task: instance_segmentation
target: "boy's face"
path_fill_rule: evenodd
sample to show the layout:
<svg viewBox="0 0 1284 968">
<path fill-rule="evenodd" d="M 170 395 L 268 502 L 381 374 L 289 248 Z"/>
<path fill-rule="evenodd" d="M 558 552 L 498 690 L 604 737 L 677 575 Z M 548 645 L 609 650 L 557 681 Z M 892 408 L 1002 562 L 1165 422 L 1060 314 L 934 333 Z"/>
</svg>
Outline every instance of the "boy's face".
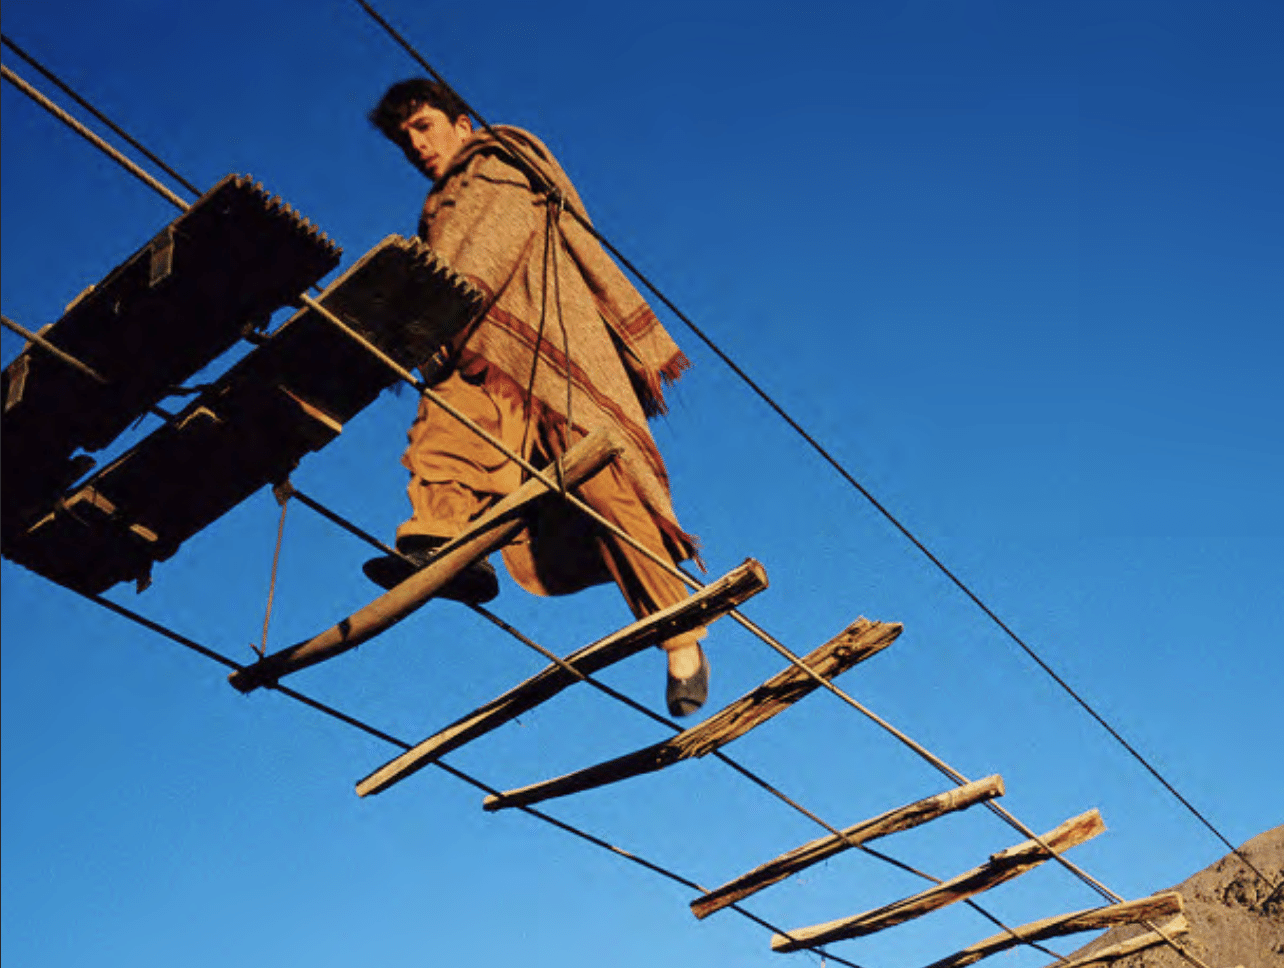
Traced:
<svg viewBox="0 0 1284 968">
<path fill-rule="evenodd" d="M 462 144 L 472 133 L 471 119 L 464 114 L 453 123 L 442 110 L 423 104 L 400 126 L 406 140 L 403 150 L 413 165 L 434 181 L 439 180 L 446 170 Z"/>
</svg>

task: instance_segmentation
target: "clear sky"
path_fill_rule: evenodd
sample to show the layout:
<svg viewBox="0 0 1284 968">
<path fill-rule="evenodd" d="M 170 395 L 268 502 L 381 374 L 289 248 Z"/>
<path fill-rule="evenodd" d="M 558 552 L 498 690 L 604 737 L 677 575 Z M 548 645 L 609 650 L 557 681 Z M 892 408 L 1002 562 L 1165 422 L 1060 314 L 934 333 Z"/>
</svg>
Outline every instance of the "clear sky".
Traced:
<svg viewBox="0 0 1284 968">
<path fill-rule="evenodd" d="M 1237 843 L 1284 821 L 1278 718 L 1284 623 L 1284 444 L 1281 439 L 1284 11 L 1272 2 L 1002 2 L 471 4 L 383 0 L 379 7 L 487 118 L 536 130 L 561 158 L 600 227 Z M 6 562 L 3 566 L 3 954 L 14 965 L 776 965 L 767 932 L 729 911 L 695 922 L 686 890 L 526 816 L 482 813 L 479 793 L 432 769 L 368 801 L 351 786 L 396 751 L 274 694 L 237 695 L 222 669 Z M 694 364 L 656 430 L 684 526 L 700 535 L 712 576 L 751 556 L 765 563 L 772 585 L 745 613 L 802 654 L 860 615 L 905 623 L 902 639 L 839 684 L 971 777 L 1002 773 L 1007 807 L 1040 832 L 1095 805 L 1111 829 L 1071 856 L 1128 898 L 1176 883 L 1225 850 L 677 321 L 665 319 Z M 207 187 L 229 172 L 253 173 L 344 246 L 346 266 L 389 232 L 412 233 L 425 184 L 363 119 L 385 86 L 417 69 L 351 1 L 9 0 L 2 29 L 193 181 Z M 5 84 L 3 88 L 3 313 L 35 329 L 143 244 L 177 213 Z M 549 813 L 711 887 L 821 832 L 716 762 L 703 760 L 547 805 Z M 436 602 L 373 644 L 294 678 L 292 685 L 413 742 L 538 670 L 542 660 L 456 604 Z M 818 693 L 727 750 L 834 825 L 846 825 L 944 788 L 943 778 L 835 697 Z M 278 509 L 262 492 L 187 544 L 140 597 L 121 586 L 110 597 L 244 662 L 261 633 Z M 450 759 L 498 788 L 535 782 L 661 739 L 663 730 L 582 686 Z M 297 486 L 386 537 L 404 514 L 404 472 L 397 462 L 414 400 L 387 394 L 295 473 Z M 298 506 L 289 512 L 270 646 L 308 638 L 369 599 L 364 546 Z M 786 929 L 842 917 L 920 890 L 917 879 L 849 853 L 746 902 L 750 910 Z M 628 621 L 613 587 L 555 601 L 530 598 L 504 577 L 496 612 L 564 654 Z M 923 966 L 995 930 L 959 906 L 833 951 L 868 968 Z M 973 811 L 882 842 L 888 852 L 943 878 L 1021 839 L 987 813 Z M 714 710 L 780 669 L 780 658 L 726 621 L 709 636 Z M 1045 867 L 983 900 L 1010 925 L 1098 903 L 1063 871 Z M 648 653 L 603 678 L 659 708 L 663 660 Z M 49 88 L 6 49 L 5 65 Z M 5 331 L 5 363 L 21 345 Z M 1048 959 L 1019 951 L 1019 968 Z"/>
</svg>

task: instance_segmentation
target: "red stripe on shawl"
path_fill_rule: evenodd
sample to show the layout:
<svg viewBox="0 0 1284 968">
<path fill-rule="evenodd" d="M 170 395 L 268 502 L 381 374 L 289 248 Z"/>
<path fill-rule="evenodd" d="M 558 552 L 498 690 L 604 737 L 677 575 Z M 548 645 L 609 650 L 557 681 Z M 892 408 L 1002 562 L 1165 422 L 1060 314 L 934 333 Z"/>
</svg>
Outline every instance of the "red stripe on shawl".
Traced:
<svg viewBox="0 0 1284 968">
<path fill-rule="evenodd" d="M 584 370 L 572 361 L 568 361 L 561 349 L 546 337 L 541 339 L 537 330 L 524 320 L 496 306 L 492 306 L 485 319 L 522 343 L 534 353 L 539 346 L 539 355 L 564 375 L 569 371 L 573 383 L 586 394 L 593 404 L 606 413 L 626 434 L 647 460 L 660 483 L 669 491 L 670 485 L 666 468 L 650 434 L 644 427 L 639 427 L 612 398 L 599 392 Z"/>
<path fill-rule="evenodd" d="M 652 310 L 644 303 L 626 318 L 618 321 L 618 328 L 631 338 L 638 338 L 644 335 L 652 328 L 660 322 Z"/>
</svg>

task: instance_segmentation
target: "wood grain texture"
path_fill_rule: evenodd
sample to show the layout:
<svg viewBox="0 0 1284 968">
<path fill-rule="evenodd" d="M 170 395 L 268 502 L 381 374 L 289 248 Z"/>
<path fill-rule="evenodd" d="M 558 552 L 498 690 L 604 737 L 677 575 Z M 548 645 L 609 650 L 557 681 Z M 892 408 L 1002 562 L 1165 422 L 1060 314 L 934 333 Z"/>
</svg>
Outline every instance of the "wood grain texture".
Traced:
<svg viewBox="0 0 1284 968">
<path fill-rule="evenodd" d="M 512 540 L 525 526 L 524 510 L 533 502 L 553 495 L 540 480 L 532 479 L 497 503 L 462 534 L 441 548 L 432 563 L 355 613 L 311 639 L 268 656 L 228 676 L 230 683 L 242 693 L 276 682 L 279 678 L 338 655 L 367 641 L 414 612 L 471 563 Z M 574 486 L 596 473 L 619 452 L 619 445 L 604 432 L 596 432 L 580 441 L 563 458 L 563 478 L 568 486 Z"/>
<path fill-rule="evenodd" d="M 1002 777 L 993 775 L 892 810 L 844 829 L 841 834 L 819 838 L 782 855 L 719 887 L 689 904 L 693 914 L 701 919 L 817 863 L 862 843 L 915 827 L 941 816 L 1002 795 L 1004 791 Z"/>
<path fill-rule="evenodd" d="M 1164 935 L 1170 938 L 1177 938 L 1190 932 L 1190 926 L 1184 914 L 1179 914 L 1158 927 L 1164 933 L 1162 935 L 1157 931 L 1149 931 L 1119 943 L 1100 949 L 1080 958 L 1067 961 L 1054 962 L 1049 968 L 1086 968 L 1090 966 L 1107 964 L 1134 953 L 1165 943 Z"/>
<path fill-rule="evenodd" d="M 965 968 L 984 958 L 1024 943 L 1036 942 L 1069 934 L 1170 917 L 1183 913 L 1181 894 L 1171 891 L 1136 900 L 1070 913 L 1029 923 L 1005 932 L 991 936 L 931 965 L 926 968 Z"/>
<path fill-rule="evenodd" d="M 843 939 L 871 934 L 904 922 L 990 889 L 1020 875 L 1049 860 L 1054 852 L 1058 854 L 1096 836 L 1106 829 L 1098 811 L 1094 809 L 1069 820 L 1043 836 L 1040 843 L 1030 840 L 993 855 L 986 863 L 915 895 L 864 913 L 773 936 L 772 950 L 786 952 Z"/>
<path fill-rule="evenodd" d="M 689 758 L 706 756 L 781 712 L 821 686 L 815 678 L 792 664 L 788 668 L 700 724 L 665 741 L 578 772 L 485 798 L 482 805 L 489 811 L 520 806 L 578 792 L 657 770 Z M 890 645 L 903 630 L 900 624 L 872 622 L 862 618 L 801 660 L 825 680 L 833 678 Z"/>
<path fill-rule="evenodd" d="M 749 559 L 717 581 L 709 584 L 683 601 L 657 612 L 571 654 L 565 661 L 582 674 L 590 674 L 677 635 L 707 625 L 767 587 L 767 574 L 759 562 Z M 468 742 L 495 729 L 549 699 L 579 680 L 577 676 L 557 664 L 552 664 L 538 674 L 428 738 L 376 770 L 356 785 L 360 797 L 378 793 Z"/>
</svg>

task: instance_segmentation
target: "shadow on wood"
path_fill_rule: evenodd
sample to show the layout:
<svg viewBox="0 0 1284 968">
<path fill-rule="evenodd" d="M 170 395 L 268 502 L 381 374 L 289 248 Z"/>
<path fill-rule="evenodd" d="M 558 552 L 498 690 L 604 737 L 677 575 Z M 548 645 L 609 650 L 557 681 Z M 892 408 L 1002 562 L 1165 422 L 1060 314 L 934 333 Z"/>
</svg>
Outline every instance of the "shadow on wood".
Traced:
<svg viewBox="0 0 1284 968">
<path fill-rule="evenodd" d="M 702 723 L 660 743 L 572 774 L 484 798 L 483 807 L 490 811 L 529 804 L 593 788 L 663 768 L 689 758 L 702 757 L 735 740 L 820 687 L 815 677 L 793 665 Z M 902 625 L 871 622 L 862 618 L 801 660 L 820 677 L 830 680 L 890 645 L 902 631 Z"/>
<path fill-rule="evenodd" d="M 264 327 L 271 314 L 339 264 L 340 250 L 303 217 L 244 176 L 228 175 L 152 240 L 69 306 L 61 319 L 42 331 L 43 338 L 101 375 L 102 382 L 31 345 L 5 369 L 3 431 L 0 435 L 0 538 L 6 551 L 32 521 L 45 514 L 76 476 L 72 455 L 78 449 L 96 451 L 106 446 L 180 384 L 231 347 L 245 332 Z"/>
<path fill-rule="evenodd" d="M 1098 950 L 1080 958 L 1056 962 L 1048 968 L 1087 968 L 1094 965 L 1103 965 L 1154 946 L 1166 943 L 1165 935 L 1169 938 L 1176 938 L 1189 933 L 1190 927 L 1184 914 L 1179 914 L 1158 927 L 1160 931 L 1149 931 L 1113 945 Z"/>
<path fill-rule="evenodd" d="M 682 601 L 638 621 L 567 656 L 565 661 L 586 676 L 668 639 L 713 622 L 767 586 L 766 572 L 759 563 L 751 559 Z M 448 752 L 495 729 L 554 696 L 579 680 L 577 676 L 555 663 L 545 670 L 452 724 L 375 771 L 356 785 L 357 793 L 362 796 L 377 793 L 437 760 Z"/>
<path fill-rule="evenodd" d="M 1162 893 L 1133 901 L 1079 911 L 1029 923 L 980 941 L 948 957 L 931 964 L 926 968 L 965 968 L 984 958 L 1022 944 L 1032 943 L 1066 935 L 1124 924 L 1136 923 L 1182 914 L 1182 896 L 1175 891 Z"/>
<path fill-rule="evenodd" d="M 1036 867 L 1062 852 L 1100 834 L 1106 829 L 1098 811 L 1094 809 L 1069 820 L 1043 836 L 1041 840 L 1053 853 L 1032 839 L 991 856 L 987 863 L 915 895 L 857 915 L 789 932 L 789 936 L 778 934 L 772 938 L 772 949 L 783 953 L 838 940 L 871 934 L 899 924 L 995 887 Z"/>
<path fill-rule="evenodd" d="M 416 611 L 468 565 L 514 539 L 526 525 L 525 515 L 535 501 L 561 498 L 537 479 L 531 479 L 489 509 L 464 532 L 442 547 L 430 564 L 358 611 L 312 639 L 270 655 L 228 676 L 229 682 L 242 693 L 273 683 L 282 677 L 335 656 L 362 644 Z M 561 479 L 571 488 L 595 474 L 620 452 L 620 448 L 607 431 L 597 431 L 575 444 L 561 459 Z"/>
<path fill-rule="evenodd" d="M 911 829 L 948 813 L 965 809 L 976 804 L 1003 795 L 1004 789 L 1001 776 L 993 775 L 896 809 L 849 827 L 835 835 L 819 838 L 764 864 L 691 902 L 690 907 L 697 918 L 702 918 L 845 850 L 890 834 Z"/>
<path fill-rule="evenodd" d="M 171 557 L 185 541 L 263 487 L 284 480 L 303 457 L 332 441 L 345 425 L 397 379 L 392 370 L 310 308 L 298 311 L 179 414 L 87 481 L 66 500 L 12 541 L 15 560 L 58 583 L 93 594 L 124 580 L 146 580 L 153 563 Z M 442 264 L 420 241 L 390 236 L 364 256 L 323 292 L 320 302 L 405 365 L 413 365 L 470 321 L 482 298 L 477 290 Z M 95 511 L 87 516 L 76 509 L 92 501 Z"/>
</svg>

